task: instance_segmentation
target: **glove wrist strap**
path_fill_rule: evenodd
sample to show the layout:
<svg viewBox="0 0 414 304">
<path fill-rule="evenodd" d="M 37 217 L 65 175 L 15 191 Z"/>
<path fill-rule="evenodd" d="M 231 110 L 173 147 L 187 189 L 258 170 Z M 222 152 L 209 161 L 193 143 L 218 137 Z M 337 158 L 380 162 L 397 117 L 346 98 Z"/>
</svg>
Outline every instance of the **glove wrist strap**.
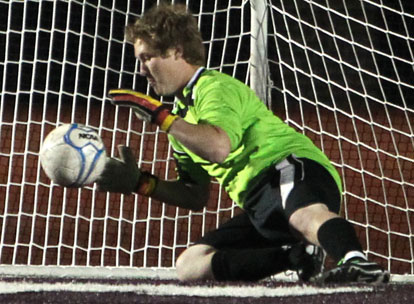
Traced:
<svg viewBox="0 0 414 304">
<path fill-rule="evenodd" d="M 171 112 L 164 106 L 160 106 L 155 116 L 155 123 L 158 124 L 163 131 L 168 132 L 172 124 L 178 117 L 177 115 L 171 114 Z"/>
<path fill-rule="evenodd" d="M 158 178 L 155 176 L 147 172 L 142 172 L 142 174 L 138 182 L 135 192 L 136 192 L 141 195 L 148 196 L 149 196 L 153 193 L 156 186 L 158 182 Z"/>
<path fill-rule="evenodd" d="M 160 127 L 163 131 L 168 132 L 172 124 L 179 116 L 170 114 L 170 115 L 166 117 L 166 118 L 162 123 L 160 126 Z"/>
</svg>

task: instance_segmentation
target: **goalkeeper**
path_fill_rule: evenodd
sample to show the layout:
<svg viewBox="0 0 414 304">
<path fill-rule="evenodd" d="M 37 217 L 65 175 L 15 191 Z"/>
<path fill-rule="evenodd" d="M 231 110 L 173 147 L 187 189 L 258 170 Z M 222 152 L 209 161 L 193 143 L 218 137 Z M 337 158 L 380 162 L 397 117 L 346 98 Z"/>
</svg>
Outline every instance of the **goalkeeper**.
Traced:
<svg viewBox="0 0 414 304">
<path fill-rule="evenodd" d="M 139 169 L 128 147 L 120 147 L 120 160 L 111 157 L 98 184 L 100 190 L 128 194 L 135 192 L 169 204 L 194 210 L 201 210 L 208 202 L 210 178 L 216 178 L 231 197 L 244 211 L 185 250 L 179 257 L 176 264 L 177 274 L 181 280 L 255 281 L 289 269 L 298 271 L 299 279 L 324 283 L 366 282 L 373 283 L 387 282 L 390 275 L 377 264 L 367 261 L 353 227 L 344 219 L 338 216 L 341 202 L 341 181 L 339 175 L 326 156 L 305 136 L 287 125 L 266 108 L 250 88 L 228 75 L 204 68 L 205 56 L 201 36 L 196 22 L 185 6 L 164 4 L 152 8 L 133 24 L 126 27 L 126 38 L 134 45 L 135 55 L 140 63 L 140 75 L 145 76 L 157 95 L 176 96 L 176 108 L 171 112 L 159 102 L 145 95 L 133 91 L 120 89 L 109 91 L 114 105 L 131 107 L 139 118 L 158 124 L 168 134 L 177 164 L 178 180 L 163 180 Z M 320 274 L 322 262 L 319 247 L 339 263 L 336 267 Z"/>
</svg>

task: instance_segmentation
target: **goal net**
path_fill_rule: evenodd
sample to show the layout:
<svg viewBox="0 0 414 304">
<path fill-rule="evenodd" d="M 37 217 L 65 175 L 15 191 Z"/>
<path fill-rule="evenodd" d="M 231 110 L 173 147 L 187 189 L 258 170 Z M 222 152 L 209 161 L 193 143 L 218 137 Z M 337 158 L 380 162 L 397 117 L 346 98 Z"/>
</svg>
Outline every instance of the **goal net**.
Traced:
<svg viewBox="0 0 414 304">
<path fill-rule="evenodd" d="M 413 80 L 414 46 L 414 4 L 409 1 L 326 1 L 322 0 L 286 1 L 269 1 L 270 18 L 268 62 L 272 82 L 271 89 L 271 107 L 289 123 L 301 130 L 318 144 L 336 165 L 343 178 L 344 190 L 343 213 L 356 227 L 362 243 L 370 259 L 378 262 L 393 273 L 413 273 L 414 265 L 413 218 L 414 204 L 414 140 L 413 136 L 414 120 Z"/>
<path fill-rule="evenodd" d="M 240 211 L 214 180 L 208 205 L 202 212 L 193 212 L 169 206 L 138 195 L 127 196 L 97 192 L 93 185 L 79 189 L 63 188 L 51 182 L 40 168 L 38 154 L 41 143 L 49 132 L 62 123 L 76 122 L 94 127 L 103 138 L 109 155 L 117 156 L 116 145 L 125 143 L 133 149 L 140 167 L 164 178 L 175 178 L 175 166 L 166 135 L 155 126 L 140 122 L 128 109 L 112 107 L 106 95 L 110 88 L 125 87 L 153 95 L 144 78 L 138 75 L 132 46 L 124 41 L 124 27 L 157 1 L 112 1 L 108 0 L 36 1 L 0 0 L 0 66 L 1 88 L 0 125 L 0 264 L 36 266 L 87 266 L 149 268 L 173 268 L 178 255 L 206 232 L 216 227 Z M 198 19 L 207 52 L 207 67 L 227 73 L 254 87 L 267 105 L 281 118 L 314 140 L 331 159 L 343 177 L 344 188 L 343 213 L 355 226 L 367 254 L 394 274 L 414 274 L 413 221 L 414 202 L 414 116 L 413 87 L 414 9 L 408 1 L 365 0 L 361 1 L 286 0 L 272 1 L 213 1 L 189 0 L 186 3 Z M 164 99 L 165 103 L 172 104 L 174 100 Z"/>
</svg>

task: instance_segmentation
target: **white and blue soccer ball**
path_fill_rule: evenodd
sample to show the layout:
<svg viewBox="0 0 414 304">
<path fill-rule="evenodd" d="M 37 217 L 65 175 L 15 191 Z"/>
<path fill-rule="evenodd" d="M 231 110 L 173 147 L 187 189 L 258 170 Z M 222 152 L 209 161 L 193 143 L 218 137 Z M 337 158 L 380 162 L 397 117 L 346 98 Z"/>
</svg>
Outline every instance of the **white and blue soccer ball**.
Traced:
<svg viewBox="0 0 414 304">
<path fill-rule="evenodd" d="M 54 182 L 62 186 L 69 187 L 80 187 L 95 182 L 101 174 L 105 166 L 106 160 L 106 154 L 104 144 L 98 133 L 92 128 L 79 124 L 65 124 L 60 126 L 49 133 L 42 144 L 39 155 L 41 165 L 47 176 Z"/>
</svg>

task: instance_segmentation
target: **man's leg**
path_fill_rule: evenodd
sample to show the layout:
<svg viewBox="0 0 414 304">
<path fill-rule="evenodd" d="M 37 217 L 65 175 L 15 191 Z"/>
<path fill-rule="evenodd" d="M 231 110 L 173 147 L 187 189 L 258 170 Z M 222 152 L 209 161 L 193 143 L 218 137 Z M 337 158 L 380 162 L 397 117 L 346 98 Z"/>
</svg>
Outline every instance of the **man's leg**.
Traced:
<svg viewBox="0 0 414 304">
<path fill-rule="evenodd" d="M 290 247 L 284 247 L 244 249 L 227 249 L 217 250 L 208 245 L 200 244 L 190 247 L 180 255 L 177 261 L 176 266 L 178 278 L 183 281 L 200 280 L 235 281 L 256 281 L 280 272 L 290 269 L 293 265 L 289 257 Z"/>
<path fill-rule="evenodd" d="M 389 281 L 389 273 L 383 270 L 378 264 L 367 261 L 354 229 L 349 222 L 334 213 L 329 211 L 326 205 L 322 204 L 313 204 L 296 210 L 290 217 L 289 222 L 294 230 L 300 233 L 304 238 L 313 243 L 321 246 L 327 253 L 330 256 L 338 262 L 338 266 L 317 277 L 316 281 L 323 283 L 341 283 L 354 282 L 381 283 Z"/>
<path fill-rule="evenodd" d="M 325 204 L 317 203 L 296 210 L 290 217 L 289 222 L 293 229 L 300 233 L 301 236 L 311 243 L 322 247 L 326 250 L 327 254 L 337 261 L 341 259 L 349 252 L 354 251 L 356 255 L 363 257 L 362 248 L 353 227 L 347 221 L 336 214 L 328 210 L 328 208 Z"/>
<path fill-rule="evenodd" d="M 367 261 L 361 245 L 353 227 L 350 223 L 338 215 L 341 200 L 338 186 L 329 172 L 323 167 L 312 160 L 291 156 L 277 166 L 280 170 L 280 191 L 286 216 L 293 231 L 302 238 L 316 245 L 320 245 L 330 257 L 340 262 L 337 268 L 319 277 L 322 282 L 354 282 L 358 281 L 369 282 L 387 282 L 389 278 L 389 273 L 383 270 L 378 264 Z M 357 267 L 354 263 L 359 263 Z"/>
<path fill-rule="evenodd" d="M 248 281 L 255 281 L 289 269 L 297 269 L 304 279 L 308 279 L 314 270 L 309 263 L 312 259 L 312 255 L 305 251 L 305 247 L 293 238 L 270 241 L 258 233 L 245 213 L 230 220 L 216 230 L 210 232 L 197 244 L 190 247 L 179 256 L 176 263 L 177 274 L 180 280 L 184 281 L 195 280 Z M 286 245 L 293 242 L 297 244 Z M 307 261 L 305 266 L 303 260 Z"/>
<path fill-rule="evenodd" d="M 214 280 L 214 277 L 211 265 L 211 261 L 213 256 L 216 252 L 215 248 L 211 246 L 203 244 L 199 244 L 190 247 L 183 252 L 179 257 L 176 262 L 176 268 L 178 279 L 181 281 L 204 280 Z"/>
</svg>

